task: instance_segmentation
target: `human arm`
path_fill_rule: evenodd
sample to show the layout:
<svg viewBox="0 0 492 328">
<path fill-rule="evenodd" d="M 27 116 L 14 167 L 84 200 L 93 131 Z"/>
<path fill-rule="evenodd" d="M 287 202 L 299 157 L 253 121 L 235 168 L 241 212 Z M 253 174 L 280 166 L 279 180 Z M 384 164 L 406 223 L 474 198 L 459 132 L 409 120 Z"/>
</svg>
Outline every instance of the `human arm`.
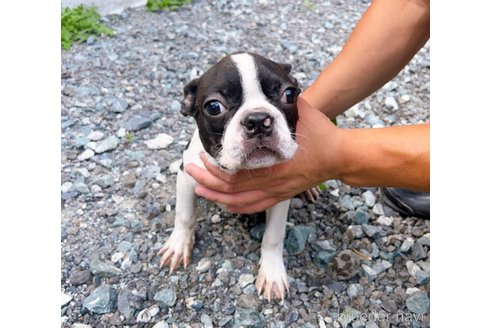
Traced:
<svg viewBox="0 0 492 328">
<path fill-rule="evenodd" d="M 374 0 L 354 29 L 340 53 L 331 64 L 327 66 L 311 86 L 307 88 L 303 94 L 306 100 L 315 108 L 319 109 L 331 118 L 336 116 L 377 90 L 396 75 L 411 59 L 425 43 L 429 39 L 430 14 L 429 1 L 421 0 Z"/>
</svg>

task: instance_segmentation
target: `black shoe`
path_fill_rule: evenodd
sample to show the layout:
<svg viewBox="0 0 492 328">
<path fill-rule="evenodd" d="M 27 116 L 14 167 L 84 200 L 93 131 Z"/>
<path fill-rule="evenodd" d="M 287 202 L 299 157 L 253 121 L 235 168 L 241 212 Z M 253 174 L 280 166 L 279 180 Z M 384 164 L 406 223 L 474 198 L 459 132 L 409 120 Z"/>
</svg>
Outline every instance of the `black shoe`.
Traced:
<svg viewBox="0 0 492 328">
<path fill-rule="evenodd" d="M 430 193 L 426 192 L 419 192 L 398 188 L 380 188 L 385 204 L 403 216 L 408 217 L 417 217 L 426 219 L 430 219 Z"/>
</svg>

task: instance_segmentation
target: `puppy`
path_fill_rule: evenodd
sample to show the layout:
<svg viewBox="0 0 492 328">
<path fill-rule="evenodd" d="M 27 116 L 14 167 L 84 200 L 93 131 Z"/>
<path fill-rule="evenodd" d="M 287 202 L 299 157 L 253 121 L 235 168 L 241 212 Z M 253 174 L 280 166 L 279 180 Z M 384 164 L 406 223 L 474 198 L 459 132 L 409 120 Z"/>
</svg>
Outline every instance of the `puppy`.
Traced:
<svg viewBox="0 0 492 328">
<path fill-rule="evenodd" d="M 223 169 L 232 173 L 241 169 L 251 169 L 268 167 L 293 157 L 298 147 L 295 138 L 295 132 L 298 115 L 296 101 L 300 91 L 296 80 L 289 75 L 292 66 L 285 64 L 280 64 L 256 54 L 243 52 L 230 55 L 224 58 L 200 77 L 191 81 L 185 86 L 181 112 L 186 116 L 190 115 L 194 117 L 198 127 L 183 154 L 183 164 L 194 163 L 204 167 L 199 157 L 200 152 L 206 151 L 214 162 Z M 260 266 L 256 282 L 257 291 L 269 300 L 273 297 L 283 299 L 289 285 L 283 259 L 283 243 L 290 200 L 285 200 L 266 210 L 266 229 L 262 240 Z M 193 178 L 186 174 L 182 165 L 177 177 L 177 189 L 176 212 L 173 232 L 158 254 L 161 255 L 161 266 L 168 265 L 172 273 L 182 262 L 185 268 L 190 262 L 196 224 L 194 213 L 196 198 L 194 190 L 196 183 Z M 316 196 L 317 190 L 308 191 L 309 198 Z"/>
</svg>

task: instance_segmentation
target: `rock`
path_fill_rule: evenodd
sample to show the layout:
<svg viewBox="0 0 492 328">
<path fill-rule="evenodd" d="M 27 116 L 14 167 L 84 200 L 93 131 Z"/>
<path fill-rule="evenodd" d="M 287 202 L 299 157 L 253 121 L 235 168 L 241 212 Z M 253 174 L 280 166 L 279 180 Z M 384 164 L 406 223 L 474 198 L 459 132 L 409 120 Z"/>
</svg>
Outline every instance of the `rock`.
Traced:
<svg viewBox="0 0 492 328">
<path fill-rule="evenodd" d="M 169 328 L 169 326 L 167 322 L 163 320 L 160 321 L 156 323 L 156 324 L 151 327 L 153 328 Z"/>
<path fill-rule="evenodd" d="M 360 208 L 355 211 L 354 219 L 352 220 L 358 225 L 368 224 L 370 217 L 369 213 Z"/>
<path fill-rule="evenodd" d="M 381 237 L 383 234 L 383 230 L 379 227 L 367 224 L 363 224 L 362 227 L 362 229 L 367 236 L 373 238 L 373 239 L 377 239 Z"/>
<path fill-rule="evenodd" d="M 350 232 L 354 239 L 359 239 L 363 237 L 363 230 L 361 226 L 359 225 L 350 225 L 347 230 L 348 231 Z"/>
<path fill-rule="evenodd" d="M 336 254 L 336 250 L 334 251 L 330 251 L 320 250 L 322 251 L 317 252 L 313 260 L 313 263 L 317 265 L 320 268 L 325 268 L 330 262 Z"/>
<path fill-rule="evenodd" d="M 378 274 L 374 269 L 369 266 L 365 264 L 361 264 L 363 265 L 361 266 L 364 272 L 368 277 L 370 280 L 374 280 L 377 276 Z"/>
<path fill-rule="evenodd" d="M 126 100 L 119 98 L 114 98 L 111 103 L 111 111 L 115 113 L 121 113 L 125 111 L 128 107 L 129 106 Z"/>
<path fill-rule="evenodd" d="M 413 246 L 415 241 L 414 240 L 412 237 L 407 237 L 401 245 L 400 247 L 400 251 L 404 253 L 409 251 L 412 247 Z"/>
<path fill-rule="evenodd" d="M 417 243 L 422 244 L 420 245 L 430 246 L 430 233 L 427 233 L 425 234 L 417 240 Z"/>
<path fill-rule="evenodd" d="M 61 293 L 61 307 L 63 307 L 69 303 L 73 298 L 73 297 L 67 294 L 63 293 Z"/>
<path fill-rule="evenodd" d="M 239 286 L 243 289 L 244 288 L 248 285 L 253 284 L 255 280 L 255 276 L 252 274 L 246 273 L 248 274 L 243 274 L 239 276 L 238 282 Z"/>
<path fill-rule="evenodd" d="M 180 102 L 176 100 L 172 100 L 170 107 L 172 111 L 179 112 L 180 112 L 181 108 L 181 104 Z"/>
<path fill-rule="evenodd" d="M 290 229 L 286 240 L 285 241 L 285 248 L 290 255 L 296 255 L 301 253 L 304 249 L 309 235 L 316 233 L 316 227 L 312 226 L 303 225 L 299 225 L 294 227 Z"/>
<path fill-rule="evenodd" d="M 339 201 L 339 206 L 347 210 L 354 210 L 355 208 L 355 206 L 351 196 L 347 194 L 346 193 Z"/>
<path fill-rule="evenodd" d="M 93 141 L 97 141 L 101 140 L 104 136 L 104 133 L 100 131 L 93 131 L 86 137 L 90 140 Z"/>
<path fill-rule="evenodd" d="M 138 313 L 136 320 L 137 322 L 142 323 L 147 323 L 160 311 L 158 305 L 154 305 L 149 308 L 144 309 Z"/>
<path fill-rule="evenodd" d="M 262 314 L 253 309 L 244 309 L 238 307 L 235 312 L 234 317 L 234 321 L 233 328 L 252 327 L 259 328 L 266 327 L 266 323 L 264 318 Z"/>
<path fill-rule="evenodd" d="M 102 277 L 111 277 L 116 276 L 121 274 L 121 270 L 117 268 L 113 265 L 109 263 L 105 262 L 102 261 L 96 258 L 91 261 L 90 266 L 90 272 L 94 275 Z"/>
<path fill-rule="evenodd" d="M 257 309 L 259 305 L 259 299 L 256 293 L 252 293 L 254 294 L 241 294 L 237 300 L 237 306 L 241 308 L 250 309 Z"/>
<path fill-rule="evenodd" d="M 85 183 L 81 182 L 76 182 L 73 187 L 74 190 L 82 194 L 86 194 L 91 192 L 90 191 L 88 187 Z"/>
<path fill-rule="evenodd" d="M 92 328 L 92 326 L 80 323 L 75 323 L 70 327 L 73 328 Z"/>
<path fill-rule="evenodd" d="M 392 226 L 394 222 L 395 218 L 393 217 L 380 216 L 376 221 L 378 224 L 388 226 Z"/>
<path fill-rule="evenodd" d="M 144 142 L 150 150 L 151 149 L 164 149 L 168 147 L 174 140 L 175 139 L 171 136 L 165 133 L 160 133 L 162 134 L 158 134 L 155 138 Z"/>
<path fill-rule="evenodd" d="M 123 127 L 128 131 L 132 132 L 140 130 L 148 127 L 152 124 L 152 120 L 149 117 L 138 115 L 131 117 L 128 121 L 125 122 Z"/>
<path fill-rule="evenodd" d="M 95 153 L 94 151 L 90 149 L 87 149 L 85 150 L 76 158 L 80 161 L 84 161 L 91 158 L 95 155 Z"/>
<path fill-rule="evenodd" d="M 205 272 L 209 271 L 210 267 L 211 267 L 212 263 L 209 258 L 202 258 L 198 263 L 196 267 L 196 270 L 199 272 Z"/>
<path fill-rule="evenodd" d="M 256 225 L 250 229 L 250 234 L 253 239 L 260 241 L 262 240 L 266 228 L 266 224 L 262 222 L 262 223 Z"/>
<path fill-rule="evenodd" d="M 203 324 L 203 328 L 213 328 L 213 324 L 211 319 L 207 314 L 203 313 L 200 318 L 201 323 Z"/>
<path fill-rule="evenodd" d="M 175 161 L 170 164 L 168 169 L 170 173 L 175 174 L 180 170 L 180 167 L 182 163 L 182 159 L 180 159 Z"/>
<path fill-rule="evenodd" d="M 351 299 L 352 299 L 358 296 L 363 295 L 364 291 L 363 287 L 360 284 L 356 283 L 354 284 L 350 284 L 348 288 L 347 289 L 347 293 L 350 298 Z"/>
<path fill-rule="evenodd" d="M 66 182 L 64 182 L 61 186 L 61 192 L 64 193 L 68 192 L 72 189 L 73 183 L 68 181 Z"/>
<path fill-rule="evenodd" d="M 424 314 L 428 312 L 429 307 L 430 303 L 429 297 L 426 295 L 428 294 L 421 291 L 419 291 L 414 293 L 406 299 L 406 306 L 408 310 L 418 315 Z"/>
<path fill-rule="evenodd" d="M 343 250 L 337 254 L 331 262 L 329 267 L 336 278 L 343 280 L 350 279 L 359 273 L 360 268 L 359 264 L 360 260 L 358 256 L 350 250 Z"/>
<path fill-rule="evenodd" d="M 366 205 L 371 208 L 373 207 L 376 201 L 376 198 L 374 194 L 371 190 L 368 190 L 363 193 L 362 192 L 362 196 L 364 200 Z"/>
<path fill-rule="evenodd" d="M 343 312 L 341 313 L 339 318 L 337 318 L 337 321 L 341 324 L 343 328 L 345 328 L 353 321 L 360 317 L 360 312 L 356 310 L 349 306 L 345 306 Z"/>
<path fill-rule="evenodd" d="M 383 260 L 379 262 L 379 261 L 375 263 L 372 267 L 376 273 L 378 275 L 383 272 L 387 270 L 392 267 L 392 264 L 389 262 L 385 260 Z"/>
<path fill-rule="evenodd" d="M 367 321 L 365 325 L 365 328 L 379 328 L 379 326 L 373 321 Z"/>
<path fill-rule="evenodd" d="M 334 246 L 330 240 L 319 240 L 312 243 L 313 248 L 316 250 L 323 250 L 331 252 L 336 252 L 336 246 Z"/>
<path fill-rule="evenodd" d="M 415 273 L 415 275 L 416 283 L 419 285 L 423 285 L 427 284 L 430 280 L 430 276 L 427 272 L 420 270 Z"/>
<path fill-rule="evenodd" d="M 287 40 L 283 40 L 281 43 L 282 47 L 292 53 L 296 53 L 297 49 L 298 49 L 296 45 L 293 43 Z"/>
<path fill-rule="evenodd" d="M 83 302 L 83 308 L 89 311 L 94 313 L 99 314 L 109 313 L 114 311 L 116 306 L 117 294 L 115 289 L 109 286 L 102 286 L 95 289 Z"/>
<path fill-rule="evenodd" d="M 91 280 L 92 276 L 89 270 L 75 270 L 70 274 L 69 281 L 71 285 L 78 286 L 87 283 Z"/>
<path fill-rule="evenodd" d="M 414 261 L 418 261 L 427 258 L 427 252 L 422 245 L 422 244 L 417 242 L 417 243 L 414 244 L 412 248 L 411 256 Z"/>
<path fill-rule="evenodd" d="M 383 207 L 381 203 L 376 203 L 375 205 L 374 203 L 373 210 L 374 214 L 379 215 L 384 215 L 384 211 Z"/>
<path fill-rule="evenodd" d="M 107 174 L 103 175 L 101 175 L 95 178 L 92 183 L 104 189 L 109 187 L 113 185 L 114 181 L 114 179 L 111 175 Z"/>
<path fill-rule="evenodd" d="M 291 207 L 295 209 L 299 209 L 303 207 L 304 203 L 300 198 L 295 197 L 291 199 L 291 204 L 290 202 Z"/>
<path fill-rule="evenodd" d="M 384 103 L 386 108 L 391 110 L 394 111 L 398 110 L 399 108 L 399 106 L 395 98 L 391 96 L 389 96 L 385 98 Z"/>
<path fill-rule="evenodd" d="M 119 138 L 113 135 L 108 137 L 96 144 L 94 151 L 98 154 L 102 153 L 116 149 L 119 143 Z"/>
<path fill-rule="evenodd" d="M 154 299 L 161 308 L 165 308 L 172 307 L 175 305 L 176 300 L 176 296 L 175 292 L 169 289 L 164 289 L 154 294 Z"/>
</svg>

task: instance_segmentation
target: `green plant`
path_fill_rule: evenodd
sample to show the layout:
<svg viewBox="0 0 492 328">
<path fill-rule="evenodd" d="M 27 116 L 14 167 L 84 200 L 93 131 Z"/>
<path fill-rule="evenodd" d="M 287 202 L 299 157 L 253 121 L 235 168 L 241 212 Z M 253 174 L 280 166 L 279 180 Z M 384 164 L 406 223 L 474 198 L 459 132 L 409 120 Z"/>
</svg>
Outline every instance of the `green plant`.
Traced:
<svg viewBox="0 0 492 328">
<path fill-rule="evenodd" d="M 127 133 L 126 131 L 125 138 L 128 143 L 132 143 L 134 139 L 134 133 L 129 131 Z"/>
<path fill-rule="evenodd" d="M 84 7 L 82 4 L 75 8 L 69 8 L 67 7 L 63 9 L 61 17 L 61 42 L 63 49 L 69 50 L 74 42 L 85 42 L 90 35 L 100 35 L 104 34 L 108 35 L 112 35 L 114 31 L 100 22 L 101 17 L 94 7 Z"/>
<path fill-rule="evenodd" d="M 192 3 L 191 2 L 191 0 L 147 0 L 146 6 L 149 11 L 159 11 L 159 10 L 163 11 L 169 8 L 172 12 L 173 11 L 186 4 Z"/>
<path fill-rule="evenodd" d="M 304 0 L 304 4 L 305 6 L 308 10 L 312 10 L 314 8 L 314 4 L 309 0 Z"/>
</svg>

